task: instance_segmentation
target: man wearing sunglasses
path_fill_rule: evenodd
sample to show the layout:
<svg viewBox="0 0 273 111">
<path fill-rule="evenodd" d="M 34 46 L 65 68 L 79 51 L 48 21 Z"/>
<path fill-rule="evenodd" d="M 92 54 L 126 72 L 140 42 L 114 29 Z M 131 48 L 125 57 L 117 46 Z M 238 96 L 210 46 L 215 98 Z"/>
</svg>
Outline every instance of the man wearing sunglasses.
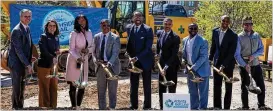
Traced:
<svg viewBox="0 0 273 111">
<path fill-rule="evenodd" d="M 11 33 L 10 45 L 8 60 L 8 66 L 9 66 L 12 79 L 12 90 L 13 88 L 12 97 L 12 108 L 16 110 L 23 108 L 24 102 L 23 103 L 24 99 L 25 79 L 27 74 L 32 74 L 33 70 L 31 65 L 32 57 L 32 49 L 34 46 L 31 38 L 30 29 L 28 24 L 31 22 L 32 16 L 32 12 L 28 9 L 22 9 L 19 14 L 20 16 L 20 21 L 14 28 Z"/>
<path fill-rule="evenodd" d="M 231 22 L 230 17 L 226 15 L 225 15 L 221 17 L 221 27 L 213 29 L 212 36 L 212 41 L 209 58 L 210 61 L 214 61 L 210 63 L 221 71 L 226 74 L 227 77 L 232 78 L 233 76 L 233 71 L 235 66 L 235 62 L 234 55 L 236 50 L 237 42 L 237 38 L 238 38 L 237 34 L 232 31 L 229 27 L 229 25 Z M 217 73 L 220 73 L 214 70 L 213 72 L 214 82 L 214 89 L 213 94 L 214 100 L 213 104 L 215 109 L 222 109 L 222 101 L 221 97 L 222 91 L 222 85 L 223 77 Z M 225 88 L 224 105 L 224 109 L 228 110 L 229 109 L 230 109 L 232 94 L 232 83 L 229 83 L 225 82 Z"/>
<path fill-rule="evenodd" d="M 253 26 L 252 17 L 248 16 L 245 16 L 242 21 L 243 25 L 242 24 L 243 30 L 242 32 L 238 34 L 238 42 L 235 57 L 237 61 L 240 66 L 240 75 L 242 79 L 241 89 L 242 91 L 241 97 L 242 101 L 242 108 L 243 110 L 247 110 L 249 109 L 248 100 L 248 92 L 247 87 L 249 87 L 250 81 L 251 78 L 249 77 L 248 73 L 252 73 L 251 74 L 257 86 L 261 88 L 261 93 L 257 94 L 258 100 L 258 106 L 259 110 L 266 110 L 271 109 L 265 105 L 265 87 L 262 69 L 259 62 L 258 57 L 263 55 L 264 49 L 260 36 L 258 33 L 253 31 Z"/>
<path fill-rule="evenodd" d="M 191 109 L 194 110 L 199 110 L 199 109 L 203 110 L 207 109 L 208 101 L 209 80 L 209 77 L 211 73 L 210 68 L 208 57 L 208 44 L 207 40 L 202 37 L 198 34 L 198 25 L 195 23 L 193 23 L 189 25 L 189 36 L 183 39 L 182 57 L 183 63 L 185 63 L 191 67 L 184 72 L 188 74 L 188 75 L 187 79 L 189 92 L 190 94 Z M 188 72 L 190 71 L 194 72 L 194 73 L 196 77 L 201 78 L 201 82 L 200 83 L 196 83 L 190 80 L 194 79 L 193 78 L 193 75 Z"/>
<path fill-rule="evenodd" d="M 180 37 L 174 32 L 171 29 L 173 25 L 172 21 L 170 18 L 166 18 L 163 20 L 163 24 L 164 30 L 159 30 L 157 33 L 158 40 L 157 41 L 157 48 L 155 58 L 160 57 L 159 59 L 160 65 L 163 69 L 163 72 L 160 72 L 159 79 L 160 82 L 164 81 L 162 76 L 165 76 L 167 80 L 168 81 L 172 81 L 176 84 L 172 86 L 167 87 L 170 89 L 167 92 L 171 93 L 176 93 L 177 79 L 177 71 L 179 67 L 180 62 L 177 54 L 179 49 L 180 39 Z M 160 108 L 162 111 L 163 107 L 163 101 L 162 94 L 166 92 L 166 86 L 163 85 L 159 83 L 159 94 Z"/>
<path fill-rule="evenodd" d="M 132 59 L 128 62 L 133 61 L 135 64 L 135 66 L 143 70 L 141 74 L 143 79 L 144 97 L 144 102 L 143 109 L 150 109 L 151 107 L 151 70 L 153 66 L 154 62 L 152 49 L 153 39 L 153 33 L 152 28 L 151 28 L 147 25 L 143 23 L 144 19 L 143 15 L 140 11 L 136 11 L 132 13 L 134 14 L 132 19 L 134 23 L 127 26 L 128 41 L 126 49 L 126 51 Z M 130 102 L 131 104 L 130 109 L 138 109 L 138 96 L 139 78 L 140 74 L 138 73 L 131 73 L 130 76 Z"/>
<path fill-rule="evenodd" d="M 95 68 L 95 72 L 97 76 L 98 101 L 99 109 L 102 110 L 106 110 L 106 92 L 107 88 L 108 90 L 109 105 L 108 110 L 114 110 L 116 106 L 117 96 L 117 92 L 118 80 L 108 80 L 107 73 L 103 68 L 101 64 L 105 64 L 112 73 L 113 75 L 111 76 L 115 76 L 119 74 L 121 69 L 119 57 L 118 57 L 120 49 L 120 38 L 115 34 L 110 31 L 110 25 L 109 20 L 105 19 L 102 19 L 100 23 L 101 28 L 102 32 L 99 33 L 94 36 L 94 42 L 95 48 L 92 56 L 96 67 Z"/>
</svg>

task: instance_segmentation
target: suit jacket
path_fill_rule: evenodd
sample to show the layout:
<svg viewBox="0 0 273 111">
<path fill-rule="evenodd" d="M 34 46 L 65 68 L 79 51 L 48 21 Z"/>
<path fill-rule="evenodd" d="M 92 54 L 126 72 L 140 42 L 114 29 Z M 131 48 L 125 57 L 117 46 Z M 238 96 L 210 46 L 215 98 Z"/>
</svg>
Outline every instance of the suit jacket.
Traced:
<svg viewBox="0 0 273 111">
<path fill-rule="evenodd" d="M 19 70 L 19 68 L 23 68 L 23 70 L 26 66 L 30 65 L 32 56 L 32 49 L 33 45 L 32 40 L 28 40 L 30 35 L 30 39 L 31 39 L 31 37 L 30 33 L 29 36 L 27 33 L 27 32 L 24 27 L 21 23 L 18 23 L 14 28 L 11 33 L 11 42 L 9 47 L 10 47 L 8 58 L 8 64 L 9 68 L 13 69 L 15 68 Z M 31 41 L 31 44 L 30 42 L 28 41 Z"/>
<path fill-rule="evenodd" d="M 198 35 L 197 35 L 193 44 L 192 51 L 192 55 L 191 59 L 193 64 L 192 67 L 193 70 L 196 71 L 199 76 L 204 77 L 208 77 L 211 73 L 210 67 L 208 59 L 208 44 L 207 40 L 202 37 Z M 187 48 L 186 50 L 187 43 L 188 39 L 189 41 L 189 36 L 183 39 L 182 57 L 185 60 L 187 60 Z"/>
<path fill-rule="evenodd" d="M 59 38 L 49 33 L 45 33 L 41 35 L 40 39 L 38 45 L 39 43 L 40 53 L 41 51 L 40 56 L 38 60 L 38 65 L 39 67 L 50 68 L 53 66 L 53 58 L 56 57 L 56 53 L 54 53 L 60 49 L 59 40 Z"/>
<path fill-rule="evenodd" d="M 89 30 L 90 31 L 86 31 L 84 35 L 81 31 L 81 33 L 78 33 L 74 31 L 71 32 L 69 42 L 69 53 L 67 58 L 66 71 L 66 80 L 69 81 L 73 81 L 78 80 L 78 79 L 80 76 L 80 68 L 77 68 L 77 59 L 81 57 L 82 57 L 85 59 L 84 64 L 84 81 L 88 82 L 88 68 L 89 70 L 88 58 L 89 54 L 81 54 L 81 50 L 87 48 L 90 50 L 94 49 L 92 32 Z M 88 44 L 86 46 L 86 40 Z"/>
<path fill-rule="evenodd" d="M 115 75 L 118 75 L 120 73 L 121 69 L 120 61 L 119 59 L 120 43 L 120 38 L 115 34 L 111 32 L 106 36 L 108 36 L 108 38 L 106 42 L 106 46 L 105 48 L 107 60 L 112 64 L 112 66 L 111 68 Z M 96 62 L 100 57 L 100 52 L 101 48 L 100 46 L 101 40 L 101 36 L 103 35 L 102 31 L 94 36 L 94 43 L 95 47 L 94 52 L 92 58 L 93 56 L 93 61 Z M 98 67 L 96 63 L 95 68 L 95 72 L 97 72 Z"/>
<path fill-rule="evenodd" d="M 212 61 L 213 59 L 215 67 L 220 67 L 222 64 L 225 68 L 229 68 L 233 70 L 234 66 L 235 66 L 235 62 L 234 55 L 236 50 L 237 44 L 237 38 L 238 38 L 237 34 L 233 32 L 230 28 L 228 28 L 223 38 L 221 45 L 219 44 L 219 40 L 220 28 L 216 28 L 213 30 L 212 37 L 212 42 L 210 51 L 209 60 Z"/>
<path fill-rule="evenodd" d="M 161 46 L 161 41 L 162 43 L 164 35 L 163 32 L 164 32 L 163 30 L 159 30 L 158 32 L 157 30 L 157 38 L 158 36 L 157 44 L 157 48 L 156 53 L 160 55 L 160 64 L 163 68 L 166 64 L 167 65 L 170 67 L 178 67 L 180 63 L 177 53 L 178 54 L 180 39 L 178 35 L 172 31 L 170 32 L 165 41 Z"/>
<path fill-rule="evenodd" d="M 128 36 L 127 39 L 128 43 L 127 44 L 126 50 L 130 56 L 131 57 L 137 57 L 138 59 L 137 63 L 140 63 L 144 70 L 149 70 L 153 67 L 154 59 L 152 50 L 153 38 L 153 33 L 152 28 L 151 28 L 145 24 L 142 24 L 139 29 L 137 33 L 136 34 L 134 30 L 135 28 L 135 24 L 128 24 L 126 28 Z"/>
</svg>

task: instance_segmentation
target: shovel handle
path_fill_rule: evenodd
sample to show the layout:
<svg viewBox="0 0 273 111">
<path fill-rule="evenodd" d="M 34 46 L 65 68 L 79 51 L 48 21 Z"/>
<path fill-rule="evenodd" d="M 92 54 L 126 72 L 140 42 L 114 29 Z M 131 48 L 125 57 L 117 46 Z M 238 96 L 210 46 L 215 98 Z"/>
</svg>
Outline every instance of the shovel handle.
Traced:
<svg viewBox="0 0 273 111">
<path fill-rule="evenodd" d="M 159 62 L 160 61 L 157 61 L 157 65 L 161 74 L 162 70 L 163 72 L 163 70 Z M 167 80 L 166 77 L 162 75 L 164 81 L 166 84 Z"/>
<path fill-rule="evenodd" d="M 222 76 L 228 81 L 230 81 L 230 80 L 223 72 L 216 68 L 217 67 L 212 66 L 215 71 L 220 72 L 218 74 Z"/>
</svg>

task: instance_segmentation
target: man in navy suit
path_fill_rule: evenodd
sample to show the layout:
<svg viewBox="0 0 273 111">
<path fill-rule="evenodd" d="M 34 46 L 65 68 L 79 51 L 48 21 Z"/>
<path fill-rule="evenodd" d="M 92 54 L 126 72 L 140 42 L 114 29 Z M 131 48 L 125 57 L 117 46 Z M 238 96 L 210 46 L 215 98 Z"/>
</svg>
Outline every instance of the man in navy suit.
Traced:
<svg viewBox="0 0 273 111">
<path fill-rule="evenodd" d="M 221 17 L 221 27 L 213 29 L 212 37 L 212 41 L 209 58 L 210 61 L 214 61 L 213 65 L 221 71 L 222 71 L 228 76 L 226 77 L 232 78 L 233 76 L 233 72 L 235 64 L 235 60 L 234 55 L 236 50 L 237 44 L 237 38 L 238 38 L 237 34 L 232 31 L 229 27 L 230 22 L 230 17 L 226 15 L 225 15 Z M 222 91 L 222 85 L 223 77 L 217 73 L 219 73 L 220 72 L 213 71 L 214 81 L 214 108 L 218 109 L 222 109 L 222 101 L 221 97 Z M 224 109 L 230 109 L 231 100 L 232 94 L 232 84 L 230 83 L 225 83 L 225 88 L 224 105 Z"/>
<path fill-rule="evenodd" d="M 12 90 L 13 88 L 12 97 L 12 108 L 15 109 L 19 109 L 23 108 L 24 101 L 24 97 L 23 95 L 24 93 L 25 81 L 26 74 L 32 74 L 33 70 L 31 65 L 32 53 L 32 49 L 33 45 L 30 33 L 30 30 L 28 25 L 31 21 L 32 16 L 32 12 L 28 9 L 24 9 L 20 11 L 20 23 L 17 24 L 14 28 L 11 33 L 11 42 L 9 47 L 10 47 L 8 58 L 8 66 L 9 66 L 12 79 Z"/>
<path fill-rule="evenodd" d="M 163 20 L 164 30 L 161 30 L 157 31 L 157 38 L 158 36 L 157 45 L 156 56 L 160 56 L 159 60 L 160 64 L 163 69 L 163 72 L 160 72 L 159 79 L 159 81 L 163 81 L 163 77 L 161 76 L 165 76 L 167 80 L 168 81 L 172 81 L 176 84 L 168 87 L 170 93 L 176 93 L 177 79 L 177 70 L 178 72 L 180 62 L 177 54 L 179 49 L 180 39 L 180 37 L 171 29 L 173 25 L 173 23 L 171 19 L 170 18 L 166 18 Z M 160 108 L 162 111 L 163 107 L 163 99 L 162 97 L 163 93 L 166 93 L 167 89 L 166 90 L 167 87 L 161 84 L 159 84 L 159 94 Z"/>
<path fill-rule="evenodd" d="M 135 66 L 143 70 L 141 74 L 143 79 L 144 97 L 144 104 L 143 109 L 150 109 L 151 107 L 151 68 L 152 70 L 154 60 L 153 59 L 152 45 L 153 43 L 153 32 L 151 28 L 145 24 L 143 22 L 144 19 L 142 13 L 138 11 L 133 12 L 133 16 L 132 20 L 134 21 L 134 24 L 130 24 L 127 26 L 128 42 L 126 49 L 126 50 L 130 57 L 132 57 L 131 61 L 135 62 Z M 139 78 L 139 74 L 133 73 L 131 73 L 130 78 L 130 101 L 131 105 L 130 108 L 133 109 L 138 109 L 138 96 Z"/>
</svg>

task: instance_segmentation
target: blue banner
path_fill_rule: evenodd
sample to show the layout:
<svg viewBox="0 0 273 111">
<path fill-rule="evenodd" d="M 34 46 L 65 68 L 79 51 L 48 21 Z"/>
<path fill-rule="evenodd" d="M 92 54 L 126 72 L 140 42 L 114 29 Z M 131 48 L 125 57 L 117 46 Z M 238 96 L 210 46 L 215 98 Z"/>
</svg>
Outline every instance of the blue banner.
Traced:
<svg viewBox="0 0 273 111">
<path fill-rule="evenodd" d="M 95 8 L 75 7 L 71 7 L 51 6 L 29 5 L 11 4 L 10 4 L 10 18 L 11 30 L 19 23 L 20 19 L 19 14 L 20 10 L 25 9 L 30 9 L 32 12 L 32 20 L 30 24 L 29 24 L 31 32 L 32 39 L 35 45 L 36 44 L 37 44 L 39 40 L 40 36 L 43 32 L 45 23 L 50 19 L 55 19 L 57 22 L 59 27 L 60 33 L 59 37 L 60 39 L 60 44 L 63 45 L 68 45 L 69 43 L 69 36 L 74 27 L 74 21 L 76 17 L 80 14 L 84 14 L 87 18 L 89 23 L 89 28 L 92 32 L 94 37 L 95 34 L 100 32 L 100 20 L 103 19 L 107 19 L 108 17 L 108 9 L 106 8 Z"/>
</svg>

